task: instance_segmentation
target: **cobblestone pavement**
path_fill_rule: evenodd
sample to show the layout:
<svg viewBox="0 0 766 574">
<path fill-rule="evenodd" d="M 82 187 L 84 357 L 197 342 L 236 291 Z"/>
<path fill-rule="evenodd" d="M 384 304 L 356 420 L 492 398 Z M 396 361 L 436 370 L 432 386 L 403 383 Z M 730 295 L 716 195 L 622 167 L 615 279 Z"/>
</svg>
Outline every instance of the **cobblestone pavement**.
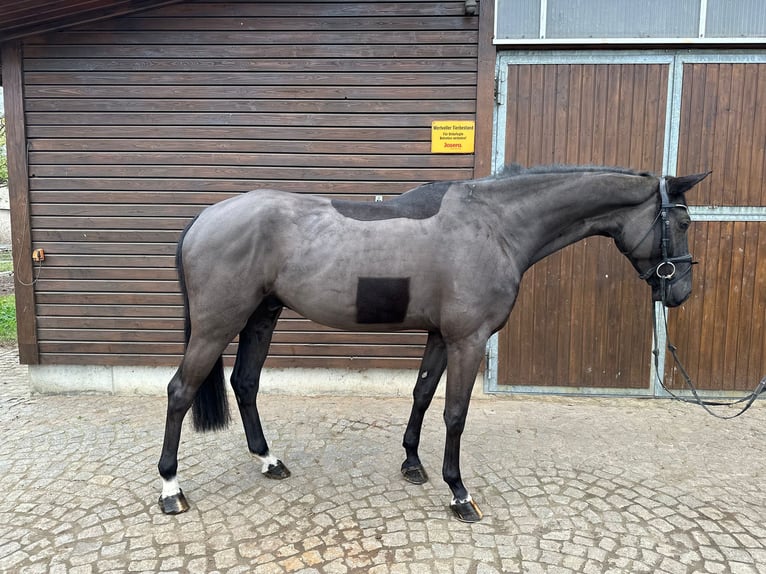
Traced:
<svg viewBox="0 0 766 574">
<path fill-rule="evenodd" d="M 180 456 L 180 479 L 193 509 L 176 517 L 162 516 L 156 504 L 160 486 L 155 467 L 161 445 L 165 401 L 162 397 L 31 396 L 13 351 L 0 349 L 0 572 L 92 573 L 108 572 L 403 573 L 451 573 L 539 572 L 766 573 L 766 405 L 758 405 L 737 421 L 721 422 L 690 406 L 662 401 L 628 399 L 494 398 L 473 401 L 463 444 L 463 476 L 486 515 L 481 524 L 461 524 L 449 515 L 449 491 L 439 478 L 443 440 L 440 405 L 435 403 L 425 423 L 422 454 L 433 480 L 424 486 L 407 485 L 398 475 L 403 452 L 399 446 L 410 404 L 404 399 L 262 396 L 261 411 L 273 451 L 285 460 L 294 475 L 283 483 L 266 480 L 248 454 L 240 424 L 220 433 L 201 435 L 185 429 Z"/>
</svg>

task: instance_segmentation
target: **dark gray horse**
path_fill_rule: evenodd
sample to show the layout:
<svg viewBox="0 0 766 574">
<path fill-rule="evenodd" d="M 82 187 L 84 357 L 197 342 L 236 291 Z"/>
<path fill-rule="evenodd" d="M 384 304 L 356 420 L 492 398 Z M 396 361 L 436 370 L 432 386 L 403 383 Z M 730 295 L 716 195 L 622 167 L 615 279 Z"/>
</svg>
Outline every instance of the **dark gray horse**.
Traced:
<svg viewBox="0 0 766 574">
<path fill-rule="evenodd" d="M 262 462 L 264 475 L 280 479 L 290 476 L 286 466 L 268 451 L 256 405 L 260 374 L 280 310 L 285 306 L 318 323 L 347 330 L 426 330 L 429 334 L 403 444 L 407 455 L 401 469 L 406 479 L 419 484 L 427 479 L 418 455 L 421 425 L 442 373 L 449 364 L 444 415 L 446 434 L 442 476 L 452 492 L 452 508 L 461 521 L 478 521 L 482 514 L 462 483 L 459 465 L 460 440 L 476 375 L 489 337 L 504 325 L 512 309 L 524 271 L 542 258 L 589 235 L 609 235 L 651 287 L 654 299 L 676 307 L 688 297 L 692 288 L 691 259 L 686 238 L 689 222 L 684 194 L 707 174 L 665 178 L 620 169 L 559 167 L 516 170 L 480 180 L 428 183 L 387 202 L 352 202 L 267 190 L 254 191 L 208 207 L 187 228 L 178 243 L 177 261 L 186 310 L 186 349 L 181 365 L 169 384 L 165 438 L 158 470 L 164 482 L 160 503 L 163 513 L 180 513 L 189 508 L 177 481 L 177 457 L 183 418 L 192 405 L 197 430 L 221 429 L 228 421 L 221 355 L 228 344 L 239 334 L 238 352 L 231 380 L 251 452 Z"/>
</svg>

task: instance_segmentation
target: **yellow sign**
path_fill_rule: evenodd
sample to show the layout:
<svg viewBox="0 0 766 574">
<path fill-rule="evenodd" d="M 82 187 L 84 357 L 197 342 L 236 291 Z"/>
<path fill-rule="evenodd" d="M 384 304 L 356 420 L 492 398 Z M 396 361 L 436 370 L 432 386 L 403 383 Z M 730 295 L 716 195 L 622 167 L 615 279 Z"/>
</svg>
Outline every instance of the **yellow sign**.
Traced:
<svg viewBox="0 0 766 574">
<path fill-rule="evenodd" d="M 474 153 L 475 129 L 475 122 L 466 120 L 438 120 L 432 122 L 431 149 L 431 153 Z"/>
</svg>

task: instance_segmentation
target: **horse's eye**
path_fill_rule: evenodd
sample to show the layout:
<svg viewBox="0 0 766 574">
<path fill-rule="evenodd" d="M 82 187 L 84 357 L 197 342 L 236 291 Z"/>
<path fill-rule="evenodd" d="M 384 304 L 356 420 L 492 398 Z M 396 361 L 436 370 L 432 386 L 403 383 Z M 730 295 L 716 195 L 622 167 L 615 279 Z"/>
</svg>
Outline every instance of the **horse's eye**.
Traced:
<svg viewBox="0 0 766 574">
<path fill-rule="evenodd" d="M 692 221 L 684 219 L 686 220 L 682 220 L 679 222 L 679 226 L 682 231 L 687 231 Z"/>
</svg>

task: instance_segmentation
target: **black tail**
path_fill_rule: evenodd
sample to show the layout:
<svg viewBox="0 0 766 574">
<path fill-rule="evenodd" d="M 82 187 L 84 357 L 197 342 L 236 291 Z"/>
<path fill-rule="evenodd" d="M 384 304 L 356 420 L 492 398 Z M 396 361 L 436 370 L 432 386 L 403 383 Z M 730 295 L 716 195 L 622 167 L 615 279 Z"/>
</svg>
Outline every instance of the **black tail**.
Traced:
<svg viewBox="0 0 766 574">
<path fill-rule="evenodd" d="M 194 429 L 201 432 L 219 430 L 226 428 L 230 420 L 222 357 L 219 357 L 212 369 L 198 390 L 192 406 L 193 424 Z M 191 330 L 188 296 L 184 275 L 182 252 L 182 245 L 187 232 L 196 220 L 196 218 L 186 226 L 178 241 L 176 253 L 176 265 L 181 292 L 183 297 L 184 313 L 184 347 L 185 351 L 190 338 Z"/>
</svg>

